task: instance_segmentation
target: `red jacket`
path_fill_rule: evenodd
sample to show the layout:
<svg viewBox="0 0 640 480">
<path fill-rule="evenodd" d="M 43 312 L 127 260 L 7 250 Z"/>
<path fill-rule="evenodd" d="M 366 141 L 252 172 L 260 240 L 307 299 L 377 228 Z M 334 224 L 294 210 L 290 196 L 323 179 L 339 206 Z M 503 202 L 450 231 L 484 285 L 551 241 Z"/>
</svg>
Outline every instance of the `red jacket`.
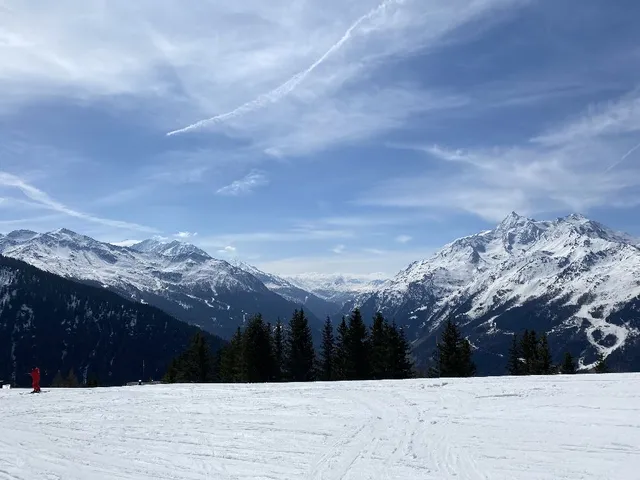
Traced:
<svg viewBox="0 0 640 480">
<path fill-rule="evenodd" d="M 40 380 L 40 373 L 39 368 L 35 367 L 31 372 L 32 379 L 35 384 L 37 384 Z"/>
</svg>

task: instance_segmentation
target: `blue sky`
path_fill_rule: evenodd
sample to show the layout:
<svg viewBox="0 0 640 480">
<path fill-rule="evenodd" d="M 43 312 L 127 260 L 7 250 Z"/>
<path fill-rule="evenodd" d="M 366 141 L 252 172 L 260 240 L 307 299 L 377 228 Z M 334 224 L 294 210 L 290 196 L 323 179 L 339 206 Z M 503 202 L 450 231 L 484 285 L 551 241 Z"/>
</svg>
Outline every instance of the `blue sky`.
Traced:
<svg viewBox="0 0 640 480">
<path fill-rule="evenodd" d="M 0 2 L 0 232 L 23 228 L 43 231 L 66 227 L 111 243 L 157 236 L 191 241 L 220 258 L 237 257 L 275 273 L 393 273 L 457 237 L 492 227 L 511 211 L 545 220 L 577 211 L 617 229 L 640 235 L 640 128 L 640 4 L 634 0 L 386 0 L 288 0 L 221 2 L 136 1 Z"/>
</svg>

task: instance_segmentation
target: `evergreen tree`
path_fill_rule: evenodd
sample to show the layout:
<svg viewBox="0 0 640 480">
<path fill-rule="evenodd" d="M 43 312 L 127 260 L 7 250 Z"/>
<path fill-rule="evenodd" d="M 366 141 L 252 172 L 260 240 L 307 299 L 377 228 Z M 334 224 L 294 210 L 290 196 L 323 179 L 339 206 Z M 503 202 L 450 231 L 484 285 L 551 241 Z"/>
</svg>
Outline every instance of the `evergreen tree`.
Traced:
<svg viewBox="0 0 640 480">
<path fill-rule="evenodd" d="M 272 342 L 269 326 L 265 324 L 260 313 L 250 319 L 243 334 L 242 351 L 242 380 L 250 383 L 267 382 L 272 379 L 274 368 L 273 369 Z"/>
<path fill-rule="evenodd" d="M 459 377 L 470 377 L 476 375 L 476 366 L 472 359 L 472 348 L 471 344 L 468 339 L 464 338 L 462 341 L 460 348 L 460 364 Z"/>
<path fill-rule="evenodd" d="M 370 330 L 370 347 L 371 379 L 381 379 L 390 378 L 391 348 L 390 327 L 380 312 L 376 312 Z"/>
<path fill-rule="evenodd" d="M 437 343 L 436 360 L 437 365 L 430 375 L 444 377 L 463 377 L 475 375 L 476 368 L 472 358 L 472 351 L 470 343 L 462 337 L 457 324 L 448 319 L 441 337 L 441 341 Z"/>
<path fill-rule="evenodd" d="M 99 386 L 99 382 L 97 376 L 93 373 L 89 375 L 87 380 L 86 387 L 91 388 L 95 388 Z"/>
<path fill-rule="evenodd" d="M 274 338 L 273 342 L 274 342 L 273 348 L 274 354 L 274 381 L 278 382 L 283 380 L 284 370 L 284 332 L 282 323 L 279 317 L 275 327 Z"/>
<path fill-rule="evenodd" d="M 520 345 L 517 334 L 514 333 L 513 337 L 512 344 L 509 350 L 509 356 L 507 368 L 509 374 L 514 376 L 523 374 L 523 368 L 521 360 L 521 354 L 522 356 Z"/>
<path fill-rule="evenodd" d="M 163 379 L 169 383 L 188 383 L 192 382 L 201 383 L 212 382 L 215 378 L 215 360 L 212 354 L 206 338 L 200 330 L 192 338 L 191 343 L 185 351 L 171 362 Z"/>
<path fill-rule="evenodd" d="M 80 386 L 80 384 L 76 375 L 73 369 L 74 368 L 71 368 L 66 379 L 65 386 L 68 388 L 76 388 Z"/>
<path fill-rule="evenodd" d="M 577 371 L 577 366 L 572 356 L 569 352 L 566 352 L 565 354 L 563 363 L 561 369 L 561 373 L 564 374 L 575 374 Z"/>
<path fill-rule="evenodd" d="M 243 342 L 243 336 L 240 327 L 238 327 L 234 335 L 228 344 L 223 347 L 220 352 L 220 370 L 218 377 L 221 382 L 228 383 L 236 383 L 242 381 L 242 371 L 243 359 L 242 354 L 243 350 L 242 346 Z"/>
<path fill-rule="evenodd" d="M 51 383 L 51 387 L 57 388 L 61 388 L 66 386 L 66 382 L 62 375 L 60 370 L 58 370 Z"/>
<path fill-rule="evenodd" d="M 356 307 L 349 318 L 348 329 L 346 339 L 346 351 L 347 355 L 346 362 L 346 380 L 367 380 L 370 375 L 369 342 L 367 329 L 362 317 L 360 310 Z"/>
<path fill-rule="evenodd" d="M 537 360 L 537 337 L 535 331 L 525 330 L 521 341 L 521 347 L 522 357 L 524 361 L 523 366 L 523 373 L 526 375 L 531 375 L 536 374 Z"/>
<path fill-rule="evenodd" d="M 287 373 L 289 380 L 296 382 L 303 382 L 315 380 L 314 362 L 315 364 L 315 352 L 312 340 L 311 330 L 308 324 L 308 320 L 302 309 L 295 311 L 291 319 L 289 327 L 289 333 L 286 344 L 287 345 L 286 354 Z"/>
<path fill-rule="evenodd" d="M 402 327 L 398 328 L 394 320 L 391 325 L 386 325 L 386 336 L 388 343 L 388 349 L 389 353 L 386 366 L 387 376 L 386 378 L 401 379 L 411 378 L 414 373 L 413 365 L 410 358 L 411 347 L 405 336 L 404 331 Z"/>
<path fill-rule="evenodd" d="M 604 356 L 601 352 L 598 355 L 598 361 L 595 366 L 594 369 L 595 373 L 599 373 L 600 374 L 605 373 L 609 373 L 609 369 Z"/>
<path fill-rule="evenodd" d="M 333 367 L 335 354 L 335 341 L 333 331 L 333 326 L 330 318 L 327 316 L 323 330 L 322 349 L 322 356 L 320 368 L 321 368 L 321 380 L 326 381 L 331 381 L 334 377 Z"/>
<path fill-rule="evenodd" d="M 540 375 L 551 375 L 553 372 L 553 363 L 549 345 L 548 342 L 547 335 L 543 334 L 540 339 L 540 341 L 537 350 L 537 364 L 536 373 Z"/>
<path fill-rule="evenodd" d="M 333 380 L 347 380 L 347 358 L 348 354 L 347 350 L 348 332 L 348 328 L 345 317 L 343 316 L 337 330 L 336 344 L 333 362 Z"/>
</svg>

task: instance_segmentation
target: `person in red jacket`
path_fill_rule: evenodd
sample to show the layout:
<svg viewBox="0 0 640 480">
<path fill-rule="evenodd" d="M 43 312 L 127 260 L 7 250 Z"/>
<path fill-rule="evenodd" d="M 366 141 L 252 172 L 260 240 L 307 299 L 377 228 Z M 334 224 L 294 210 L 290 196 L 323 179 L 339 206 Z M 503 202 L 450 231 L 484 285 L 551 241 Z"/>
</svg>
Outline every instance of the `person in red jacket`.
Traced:
<svg viewBox="0 0 640 480">
<path fill-rule="evenodd" d="M 40 372 L 38 367 L 33 367 L 33 368 L 31 372 L 33 392 L 31 393 L 40 393 Z"/>
</svg>

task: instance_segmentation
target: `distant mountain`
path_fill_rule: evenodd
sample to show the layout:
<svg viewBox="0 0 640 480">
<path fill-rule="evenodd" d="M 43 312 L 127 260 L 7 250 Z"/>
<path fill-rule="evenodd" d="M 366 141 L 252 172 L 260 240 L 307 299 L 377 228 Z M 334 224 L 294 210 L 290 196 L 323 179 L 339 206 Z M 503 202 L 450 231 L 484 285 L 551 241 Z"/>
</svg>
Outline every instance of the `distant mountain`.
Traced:
<svg viewBox="0 0 640 480">
<path fill-rule="evenodd" d="M 475 347 L 481 373 L 504 373 L 507 352 L 514 332 L 519 333 L 525 328 L 547 333 L 556 361 L 567 351 L 580 358 L 581 366 L 593 365 L 599 352 L 604 354 L 617 369 L 640 370 L 640 250 L 637 239 L 614 231 L 581 215 L 572 215 L 552 221 L 537 221 L 512 213 L 494 229 L 456 240 L 428 259 L 414 262 L 375 291 L 357 301 L 367 318 L 377 310 L 404 325 L 414 345 L 418 360 L 424 361 L 432 352 L 443 321 L 450 316 L 460 322 L 464 333 Z"/>
<path fill-rule="evenodd" d="M 229 338 L 250 315 L 261 312 L 266 319 L 275 321 L 277 317 L 288 319 L 296 308 L 300 308 L 305 303 L 298 299 L 293 301 L 273 292 L 256 276 L 223 260 L 215 259 L 199 248 L 180 242 L 165 243 L 154 240 L 148 240 L 126 247 L 104 243 L 66 229 L 60 229 L 52 232 L 43 233 L 21 230 L 0 237 L 0 254 L 22 260 L 43 270 L 112 290 L 129 299 L 153 305 L 186 322 L 197 325 L 210 332 Z M 317 331 L 321 328 L 321 320 L 308 310 L 309 320 Z"/>
<path fill-rule="evenodd" d="M 144 380 L 151 378 L 158 379 L 163 375 L 171 359 L 185 349 L 197 328 L 186 324 L 151 306 L 129 301 L 110 291 L 66 279 L 40 270 L 21 261 L 0 256 L 0 379 L 22 386 L 30 386 L 30 378 L 27 374 L 35 364 L 41 369 L 43 385 L 48 385 L 59 370 L 65 375 L 72 368 L 81 381 L 95 376 L 102 385 L 117 385 L 142 379 L 144 365 Z M 213 350 L 219 349 L 225 342 L 218 337 L 206 335 Z"/>
<path fill-rule="evenodd" d="M 379 274 L 364 276 L 337 274 L 305 273 L 307 274 L 302 274 L 286 276 L 285 279 L 298 287 L 310 292 L 323 299 L 339 305 L 352 304 L 355 300 L 373 292 L 387 280 L 383 275 Z"/>
<path fill-rule="evenodd" d="M 289 280 L 279 276 L 261 271 L 256 267 L 240 261 L 235 260 L 230 263 L 251 274 L 263 282 L 266 287 L 273 292 L 294 303 L 303 306 L 311 312 L 321 319 L 336 313 L 341 309 L 341 304 L 327 300 L 297 286 Z"/>
</svg>

